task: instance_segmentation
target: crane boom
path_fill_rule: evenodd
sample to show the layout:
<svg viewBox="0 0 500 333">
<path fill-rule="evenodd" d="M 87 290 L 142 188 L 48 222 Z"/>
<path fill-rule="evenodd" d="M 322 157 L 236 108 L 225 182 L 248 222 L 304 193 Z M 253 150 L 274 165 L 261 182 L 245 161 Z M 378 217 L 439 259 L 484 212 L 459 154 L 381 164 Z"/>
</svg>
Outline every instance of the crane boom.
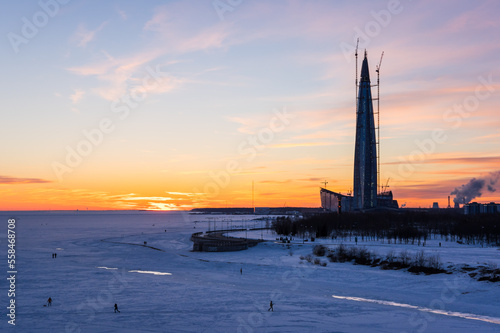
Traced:
<svg viewBox="0 0 500 333">
<path fill-rule="evenodd" d="M 380 181 L 380 172 L 381 174 L 380 165 L 380 155 L 381 157 L 380 150 L 380 70 L 384 52 L 382 52 L 381 57 L 379 63 L 376 67 L 377 79 L 377 113 L 376 111 L 377 118 L 376 133 L 377 131 L 376 140 L 376 144 L 377 148 L 376 152 L 377 158 L 377 183 L 382 193 L 384 191 L 383 186 Z"/>
<path fill-rule="evenodd" d="M 379 63 L 376 67 L 376 72 L 378 73 L 380 69 L 384 53 L 385 52 L 382 52 L 381 57 Z"/>
</svg>

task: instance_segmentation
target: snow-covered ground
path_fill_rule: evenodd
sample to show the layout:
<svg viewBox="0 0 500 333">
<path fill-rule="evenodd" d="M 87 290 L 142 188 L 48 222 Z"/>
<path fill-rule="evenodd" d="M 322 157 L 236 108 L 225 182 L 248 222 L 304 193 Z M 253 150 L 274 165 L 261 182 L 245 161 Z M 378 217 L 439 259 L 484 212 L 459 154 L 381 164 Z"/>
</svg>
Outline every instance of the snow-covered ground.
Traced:
<svg viewBox="0 0 500 333">
<path fill-rule="evenodd" d="M 1 315 L 0 331 L 29 332 L 451 332 L 500 332 L 500 284 L 474 281 L 466 273 L 442 274 L 428 276 L 343 263 L 329 263 L 325 268 L 300 260 L 299 256 L 310 254 L 315 244 L 336 245 L 341 241 L 323 240 L 302 244 L 302 240 L 295 240 L 288 246 L 274 241 L 277 236 L 268 231 L 249 231 L 246 236 L 271 240 L 245 251 L 222 253 L 207 253 L 191 252 L 190 233 L 210 228 L 230 225 L 230 219 L 239 220 L 240 226 L 257 227 L 260 222 L 241 222 L 252 217 L 191 215 L 177 212 L 82 212 L 0 212 L 0 238 L 4 254 L 3 275 L 7 278 L 7 219 L 16 217 L 16 326 L 8 325 L 7 312 L 9 285 L 4 277 L 0 285 Z M 383 256 L 392 248 L 398 253 L 402 248 L 414 252 L 423 249 L 428 253 L 439 252 L 444 264 L 500 264 L 499 251 L 495 248 L 462 245 L 438 239 L 428 241 L 425 247 L 375 242 L 361 242 L 359 238 L 357 243 Z M 267 312 L 270 299 L 275 303 L 274 312 Z M 52 307 L 43 307 L 49 297 L 53 300 Z M 121 313 L 112 312 L 116 302 Z M 244 232 L 239 232 L 238 237 L 246 237 Z"/>
</svg>

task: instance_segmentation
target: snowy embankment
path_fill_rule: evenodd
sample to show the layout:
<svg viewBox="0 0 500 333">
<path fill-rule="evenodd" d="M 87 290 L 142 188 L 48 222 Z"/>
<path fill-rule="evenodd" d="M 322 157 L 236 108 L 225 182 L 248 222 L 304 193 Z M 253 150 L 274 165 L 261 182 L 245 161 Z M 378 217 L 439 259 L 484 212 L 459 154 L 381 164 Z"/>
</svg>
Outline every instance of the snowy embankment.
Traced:
<svg viewBox="0 0 500 333">
<path fill-rule="evenodd" d="M 316 239 L 297 237 L 280 237 L 270 231 L 230 232 L 231 236 L 244 238 L 246 237 L 260 239 L 282 243 L 286 246 L 291 247 L 301 244 L 304 246 L 309 245 L 313 250 L 315 246 L 321 245 L 330 251 L 335 252 L 341 245 L 348 249 L 366 250 L 374 262 L 373 266 L 380 267 L 380 263 L 388 260 L 401 261 L 401 256 L 407 257 L 402 260 L 407 262 L 406 268 L 410 267 L 417 256 L 423 254 L 425 260 L 437 260 L 440 267 L 447 273 L 466 273 L 473 278 L 485 281 L 499 282 L 500 276 L 500 249 L 494 246 L 474 245 L 466 245 L 434 234 L 426 241 L 425 246 L 418 243 L 413 244 L 401 242 L 390 242 L 386 239 L 382 240 L 365 240 L 357 236 L 333 239 Z M 321 263 L 327 263 L 333 260 L 325 260 L 321 260 Z M 318 256 L 309 256 L 313 259 L 319 259 Z M 313 255 L 312 251 L 307 255 Z"/>
<path fill-rule="evenodd" d="M 16 328 L 7 324 L 6 308 L 2 306 L 0 329 L 27 332 L 330 332 L 489 332 L 500 332 L 497 321 L 500 316 L 500 288 L 498 284 L 474 281 L 467 273 L 419 275 L 346 263 L 330 263 L 325 267 L 310 264 L 299 258 L 312 253 L 313 246 L 320 243 L 333 247 L 341 242 L 320 240 L 303 244 L 301 240 L 283 244 L 276 242 L 274 233 L 264 231 L 246 232 L 247 237 L 271 239 L 246 251 L 219 253 L 191 252 L 192 244 L 189 240 L 191 233 L 208 229 L 208 217 L 174 213 L 135 212 L 131 213 L 82 213 L 2 213 L 2 220 L 14 214 L 18 221 L 18 292 L 16 299 L 18 307 Z M 500 264 L 498 249 L 460 245 L 455 243 L 432 240 L 426 243 L 425 252 L 439 252 L 443 264 Z M 361 245 L 382 255 L 393 249 L 398 252 L 405 248 L 415 253 L 423 247 L 357 241 Z M 6 299 L 6 284 L 1 284 L 2 301 Z M 42 307 L 49 296 L 53 299 L 52 307 Z M 452 313 L 469 314 L 477 319 L 450 315 Z M 274 312 L 267 311 L 270 299 L 275 303 Z M 115 302 L 122 313 L 112 312 Z M 0 230 L 3 245 L 7 231 Z M 160 251 L 142 246 L 144 242 Z M 491 318 L 490 322 L 479 320 L 486 317 Z M 101 242 L 102 238 L 115 243 Z M 55 251 L 57 259 L 50 258 Z"/>
</svg>

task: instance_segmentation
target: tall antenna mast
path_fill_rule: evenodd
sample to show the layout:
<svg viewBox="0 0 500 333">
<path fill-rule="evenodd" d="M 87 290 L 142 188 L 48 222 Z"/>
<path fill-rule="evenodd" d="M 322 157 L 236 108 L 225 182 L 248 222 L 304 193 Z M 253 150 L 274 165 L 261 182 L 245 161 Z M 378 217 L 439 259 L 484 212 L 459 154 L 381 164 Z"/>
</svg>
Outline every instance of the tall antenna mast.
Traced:
<svg viewBox="0 0 500 333">
<path fill-rule="evenodd" d="M 380 173 L 381 175 L 380 166 L 380 69 L 384 53 L 385 52 L 382 52 L 381 57 L 379 63 L 376 67 L 377 77 L 377 139 L 376 143 L 377 147 L 377 182 L 380 189 L 381 184 L 380 181 Z"/>
<path fill-rule="evenodd" d="M 254 196 L 254 181 L 252 181 L 252 206 L 253 214 L 255 214 Z"/>
<path fill-rule="evenodd" d="M 356 71 L 355 78 L 355 88 L 356 102 L 355 100 L 356 106 L 356 115 L 358 112 L 358 51 L 359 39 L 358 37 L 355 52 Z"/>
</svg>

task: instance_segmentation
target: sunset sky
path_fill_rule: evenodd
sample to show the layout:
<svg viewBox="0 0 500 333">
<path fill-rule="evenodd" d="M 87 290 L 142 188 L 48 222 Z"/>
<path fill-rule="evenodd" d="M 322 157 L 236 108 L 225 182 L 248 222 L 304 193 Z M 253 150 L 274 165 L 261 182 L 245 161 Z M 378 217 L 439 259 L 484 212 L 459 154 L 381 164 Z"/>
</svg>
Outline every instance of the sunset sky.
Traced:
<svg viewBox="0 0 500 333">
<path fill-rule="evenodd" d="M 0 210 L 91 209 L 189 209 L 195 207 L 251 207 L 253 181 L 256 206 L 320 206 L 319 188 L 326 179 L 328 189 L 345 193 L 352 189 L 355 128 L 355 41 L 358 36 L 361 56 L 367 50 L 372 84 L 376 84 L 376 68 L 383 50 L 380 97 L 381 147 L 381 180 L 389 185 L 399 203 L 411 207 L 429 207 L 435 200 L 444 208 L 451 191 L 474 178 L 487 178 L 500 169 L 500 1 L 269 1 L 265 0 L 167 1 L 122 1 L 42 0 L 1 2 L 2 120 L 0 124 Z M 484 191 L 478 202 L 500 201 L 500 191 Z"/>
</svg>

